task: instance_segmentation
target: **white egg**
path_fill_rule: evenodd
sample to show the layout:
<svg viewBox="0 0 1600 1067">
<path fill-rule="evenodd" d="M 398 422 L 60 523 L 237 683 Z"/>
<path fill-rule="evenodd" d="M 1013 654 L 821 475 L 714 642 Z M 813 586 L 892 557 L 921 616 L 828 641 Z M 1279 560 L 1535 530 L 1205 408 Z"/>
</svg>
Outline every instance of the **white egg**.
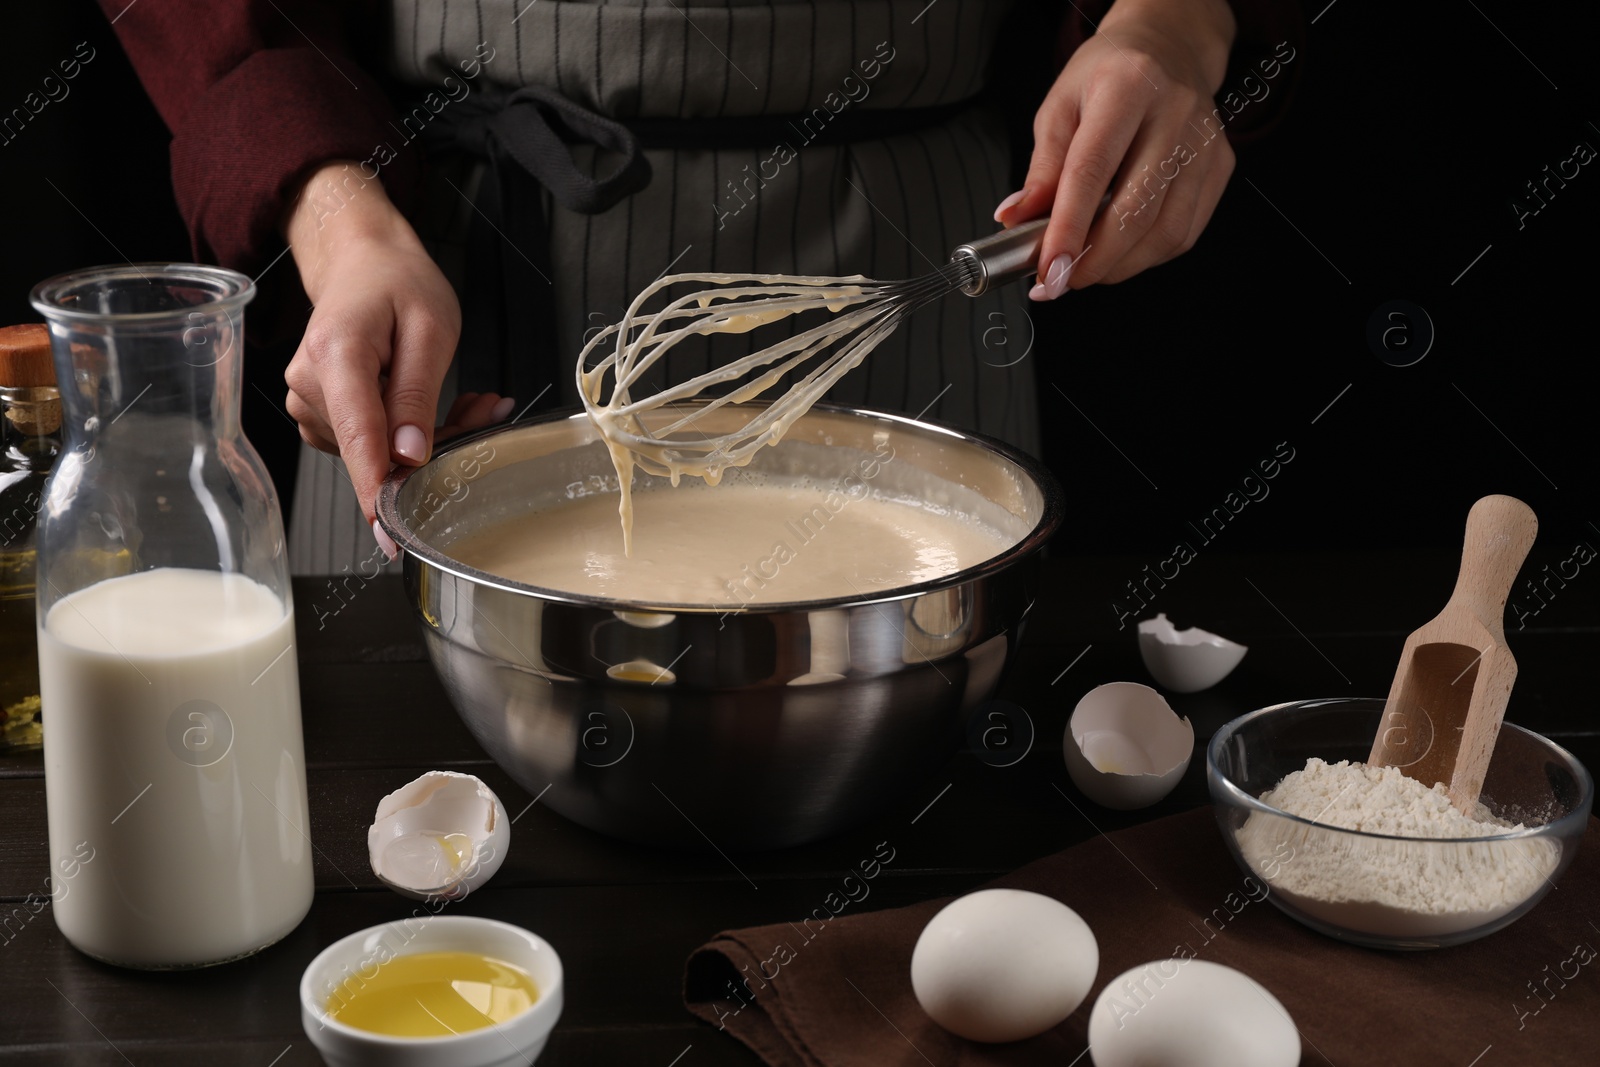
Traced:
<svg viewBox="0 0 1600 1067">
<path fill-rule="evenodd" d="M 1114 978 L 1099 995 L 1090 1014 L 1088 1034 L 1090 1052 L 1095 1067 L 1293 1067 L 1300 1062 L 1301 1044 L 1297 1029 L 1284 1006 L 1258 982 L 1234 968 L 1195 959 L 1171 958 L 1138 966 Z"/>
<path fill-rule="evenodd" d="M 1181 693 L 1197 692 L 1217 684 L 1235 668 L 1248 651 L 1247 647 L 1196 627 L 1177 630 L 1164 614 L 1160 613 L 1153 619 L 1141 621 L 1137 627 L 1140 652 L 1145 665 L 1157 682 L 1166 688 Z"/>
<path fill-rule="evenodd" d="M 1010 1042 L 1046 1032 L 1067 1018 L 1085 999 L 1098 970 L 1098 946 L 1092 931 L 1074 910 L 1048 896 L 1020 890 L 990 888 L 954 900 L 931 919 L 919 937 L 911 961 L 911 982 L 919 1004 L 938 1025 L 959 1036 L 981 1042 Z"/>
<path fill-rule="evenodd" d="M 1155 804 L 1171 792 L 1186 772 L 1195 746 L 1191 720 L 1179 717 L 1157 690 L 1138 683 L 1112 681 L 1088 691 L 1075 708 L 1063 737 L 1063 756 L 1072 781 L 1088 798 L 1103 806 L 1119 810 L 1132 810 Z"/>
<path fill-rule="evenodd" d="M 369 862 L 378 879 L 402 894 L 418 899 L 440 898 L 458 899 L 485 883 L 501 866 L 509 843 L 509 820 L 505 809 L 491 789 L 476 776 L 446 771 L 431 771 L 382 798 L 368 834 Z"/>
</svg>

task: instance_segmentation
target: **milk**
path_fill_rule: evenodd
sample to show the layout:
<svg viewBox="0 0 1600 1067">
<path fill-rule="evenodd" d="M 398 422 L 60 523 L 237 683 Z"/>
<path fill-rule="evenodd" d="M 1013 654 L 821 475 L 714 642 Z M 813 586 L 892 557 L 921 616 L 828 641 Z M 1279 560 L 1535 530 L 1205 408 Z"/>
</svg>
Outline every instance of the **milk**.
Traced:
<svg viewBox="0 0 1600 1067">
<path fill-rule="evenodd" d="M 53 915 L 66 939 L 90 956 L 135 967 L 178 967 L 220 962 L 258 950 L 288 934 L 309 910 L 313 885 L 292 609 L 266 587 L 242 575 L 167 567 L 106 580 L 58 600 L 39 629 L 39 659 L 47 739 L 44 752 L 52 872 L 74 869 L 70 882 L 57 875 Z"/>
</svg>

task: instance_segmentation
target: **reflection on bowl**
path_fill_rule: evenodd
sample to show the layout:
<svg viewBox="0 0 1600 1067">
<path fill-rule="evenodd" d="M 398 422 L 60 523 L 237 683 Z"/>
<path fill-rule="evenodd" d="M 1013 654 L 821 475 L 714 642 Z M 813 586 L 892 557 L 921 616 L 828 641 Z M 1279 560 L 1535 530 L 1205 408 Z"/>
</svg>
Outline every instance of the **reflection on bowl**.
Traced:
<svg viewBox="0 0 1600 1067">
<path fill-rule="evenodd" d="M 1365 761 L 1383 709 L 1383 699 L 1342 698 L 1281 704 L 1242 716 L 1218 730 L 1207 750 L 1207 778 L 1222 835 L 1240 868 L 1269 884 L 1270 898 L 1281 910 L 1314 929 L 1343 940 L 1378 948 L 1431 948 L 1463 943 L 1500 930 L 1532 910 L 1573 859 L 1592 805 L 1594 780 L 1572 754 L 1540 735 L 1508 723 L 1501 729 L 1480 799 L 1493 817 L 1526 829 L 1492 837 L 1458 838 L 1401 837 L 1338 828 L 1282 812 L 1259 799 L 1290 773 L 1304 769 L 1308 759 Z"/>
<path fill-rule="evenodd" d="M 452 558 L 451 546 L 494 524 L 581 496 L 617 493 L 608 453 L 583 414 L 550 416 L 450 442 L 420 469 L 397 469 L 380 492 L 379 520 L 405 553 L 404 578 L 427 648 L 452 702 L 480 744 L 523 788 L 586 827 L 631 840 L 706 849 L 778 848 L 824 836 L 902 799 L 909 785 L 948 759 L 965 736 L 967 720 L 996 688 L 1015 650 L 1023 618 L 1036 596 L 1038 553 L 1063 520 L 1056 481 L 1036 461 L 996 442 L 897 416 L 818 405 L 748 468 L 751 476 L 802 480 L 826 489 L 851 477 L 857 489 L 884 500 L 994 518 L 1015 533 L 998 556 L 940 579 L 874 594 L 776 604 L 666 604 L 569 594 L 496 577 Z M 709 434 L 751 417 L 736 407 L 703 412 L 696 423 Z M 891 455 L 863 490 L 863 457 Z M 665 480 L 638 476 L 636 492 L 667 491 Z"/>
</svg>

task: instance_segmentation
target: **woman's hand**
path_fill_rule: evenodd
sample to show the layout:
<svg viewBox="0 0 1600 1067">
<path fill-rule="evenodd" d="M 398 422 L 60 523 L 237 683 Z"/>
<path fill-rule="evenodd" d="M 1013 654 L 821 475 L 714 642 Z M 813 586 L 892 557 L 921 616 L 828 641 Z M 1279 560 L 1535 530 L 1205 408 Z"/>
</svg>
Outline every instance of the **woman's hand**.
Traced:
<svg viewBox="0 0 1600 1067">
<path fill-rule="evenodd" d="M 288 412 L 299 424 L 301 436 L 314 447 L 343 456 L 365 518 L 373 520 L 376 494 L 393 463 L 418 465 L 429 459 L 435 438 L 434 419 L 441 386 L 460 334 L 460 311 L 454 291 L 376 179 L 363 179 L 356 164 L 333 161 L 312 174 L 284 222 L 284 231 L 314 309 L 298 351 L 286 370 Z M 514 401 L 490 394 L 459 397 L 440 431 L 472 429 L 508 416 Z"/>
<path fill-rule="evenodd" d="M 513 398 L 500 396 L 494 393 L 469 393 L 460 393 L 453 401 L 443 424 L 436 428 L 434 438 L 436 443 L 459 434 L 466 433 L 503 420 L 510 416 L 514 406 Z"/>
<path fill-rule="evenodd" d="M 1042 246 L 1038 282 L 1028 295 L 1040 301 L 1098 282 L 1119 282 L 1190 249 L 1206 226 L 1234 168 L 1234 155 L 1213 113 L 1213 96 L 1221 85 L 1236 27 L 1226 0 L 1117 0 L 1095 34 L 1076 50 L 1042 104 L 1034 120 L 1035 147 L 1024 189 L 1002 202 L 995 219 L 1009 226 L 1049 213 L 1052 218 Z"/>
</svg>

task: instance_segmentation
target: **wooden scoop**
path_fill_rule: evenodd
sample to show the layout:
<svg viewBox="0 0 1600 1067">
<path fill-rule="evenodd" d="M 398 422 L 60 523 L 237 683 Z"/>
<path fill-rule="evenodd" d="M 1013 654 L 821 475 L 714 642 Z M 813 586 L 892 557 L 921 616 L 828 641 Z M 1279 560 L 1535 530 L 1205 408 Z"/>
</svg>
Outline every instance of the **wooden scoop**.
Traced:
<svg viewBox="0 0 1600 1067">
<path fill-rule="evenodd" d="M 1445 782 L 1453 806 L 1469 814 L 1478 799 L 1517 670 L 1504 638 L 1503 615 L 1509 592 L 1537 533 L 1537 519 L 1526 503 L 1504 495 L 1481 498 L 1469 511 L 1460 573 L 1450 600 L 1439 615 L 1407 637 L 1368 762 L 1375 766 L 1394 766 L 1427 786 Z"/>
</svg>

